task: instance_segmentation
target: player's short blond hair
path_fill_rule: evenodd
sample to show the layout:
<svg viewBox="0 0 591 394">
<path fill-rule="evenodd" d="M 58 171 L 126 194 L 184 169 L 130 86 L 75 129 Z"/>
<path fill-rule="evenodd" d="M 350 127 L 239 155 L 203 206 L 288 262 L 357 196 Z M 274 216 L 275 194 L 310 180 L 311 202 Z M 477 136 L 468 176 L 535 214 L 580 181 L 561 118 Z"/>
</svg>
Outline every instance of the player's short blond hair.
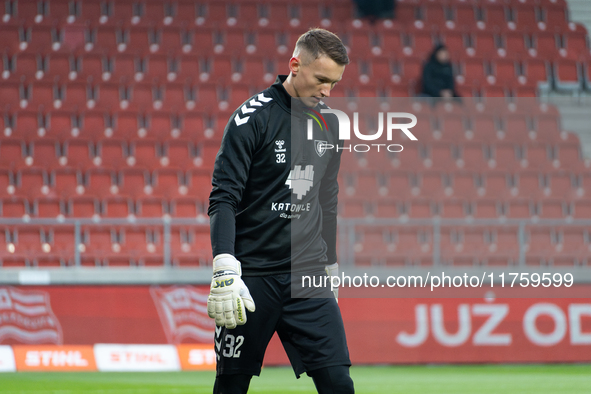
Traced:
<svg viewBox="0 0 591 394">
<path fill-rule="evenodd" d="M 339 65 L 345 65 L 349 64 L 349 59 L 346 48 L 338 36 L 331 32 L 324 29 L 314 28 L 301 35 L 298 39 L 296 43 L 293 55 L 295 57 L 300 57 L 303 63 L 306 64 L 315 60 L 321 56 L 327 56 Z"/>
</svg>

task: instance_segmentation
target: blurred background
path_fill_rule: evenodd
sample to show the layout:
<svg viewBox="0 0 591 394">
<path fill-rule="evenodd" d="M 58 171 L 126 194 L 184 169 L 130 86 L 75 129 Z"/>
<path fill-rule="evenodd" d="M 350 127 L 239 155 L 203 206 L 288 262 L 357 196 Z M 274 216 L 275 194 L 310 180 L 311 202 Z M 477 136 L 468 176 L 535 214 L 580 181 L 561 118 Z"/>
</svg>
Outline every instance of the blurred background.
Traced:
<svg viewBox="0 0 591 394">
<path fill-rule="evenodd" d="M 352 60 L 331 96 L 347 98 L 353 109 L 360 98 L 402 98 L 418 119 L 419 141 L 405 142 L 403 152 L 347 155 L 340 172 L 340 261 L 343 266 L 382 276 L 412 272 L 417 268 L 434 268 L 574 273 L 578 292 L 555 299 L 496 299 L 494 292 L 483 292 L 480 298 L 387 299 L 375 306 L 367 299 L 340 300 L 354 363 L 512 362 L 591 361 L 591 131 L 589 125 L 591 58 L 588 30 L 591 23 L 591 3 L 586 0 L 420 0 L 375 1 L 323 0 L 98 1 L 90 0 L 4 0 L 0 6 L 0 299 L 0 370 L 55 369 L 146 370 L 212 369 L 214 324 L 204 313 L 212 262 L 207 211 L 213 165 L 226 121 L 247 98 L 273 83 L 277 74 L 284 74 L 297 37 L 311 27 L 323 27 L 341 36 Z M 286 365 L 287 359 L 275 339 L 267 353 L 267 365 Z"/>
</svg>

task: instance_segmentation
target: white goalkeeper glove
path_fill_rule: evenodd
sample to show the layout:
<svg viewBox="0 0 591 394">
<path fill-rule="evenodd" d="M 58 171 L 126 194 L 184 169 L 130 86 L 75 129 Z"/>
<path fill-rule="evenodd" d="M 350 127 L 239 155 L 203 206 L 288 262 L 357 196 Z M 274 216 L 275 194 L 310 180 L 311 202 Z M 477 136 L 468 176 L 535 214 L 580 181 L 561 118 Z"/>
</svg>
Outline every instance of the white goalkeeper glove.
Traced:
<svg viewBox="0 0 591 394">
<path fill-rule="evenodd" d="M 338 304 L 338 287 L 332 287 L 332 277 L 338 277 L 339 275 L 339 267 L 338 263 L 333 263 L 335 264 L 327 265 L 325 267 L 325 271 L 327 275 L 328 275 L 330 279 L 329 280 L 331 284 L 331 288 L 335 298 Z"/>
<path fill-rule="evenodd" d="M 246 309 L 251 312 L 255 312 L 255 305 L 248 289 L 241 278 L 241 266 L 239 261 L 235 257 L 230 254 L 218 254 L 213 261 L 213 275 L 207 305 L 208 313 L 209 317 L 214 318 L 217 326 L 224 326 L 230 329 L 237 327 L 235 326 L 245 324 L 247 320 Z"/>
</svg>

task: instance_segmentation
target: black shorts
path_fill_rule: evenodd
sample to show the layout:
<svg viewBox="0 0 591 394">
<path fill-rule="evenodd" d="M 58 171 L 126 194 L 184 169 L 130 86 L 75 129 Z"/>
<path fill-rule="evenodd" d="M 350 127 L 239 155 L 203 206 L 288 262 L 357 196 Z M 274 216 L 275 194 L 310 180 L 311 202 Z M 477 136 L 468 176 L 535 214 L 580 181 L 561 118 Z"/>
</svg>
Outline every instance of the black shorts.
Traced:
<svg viewBox="0 0 591 394">
<path fill-rule="evenodd" d="M 247 312 L 247 323 L 232 329 L 216 327 L 215 348 L 217 359 L 217 375 L 228 374 L 238 374 L 259 375 L 260 373 L 266 348 L 274 333 L 277 332 L 290 361 L 295 373 L 299 377 L 302 373 L 330 366 L 344 365 L 351 366 L 343 323 L 338 304 L 334 298 L 291 298 L 291 273 L 265 276 L 246 276 L 242 277 L 254 300 L 256 307 L 256 312 Z"/>
</svg>

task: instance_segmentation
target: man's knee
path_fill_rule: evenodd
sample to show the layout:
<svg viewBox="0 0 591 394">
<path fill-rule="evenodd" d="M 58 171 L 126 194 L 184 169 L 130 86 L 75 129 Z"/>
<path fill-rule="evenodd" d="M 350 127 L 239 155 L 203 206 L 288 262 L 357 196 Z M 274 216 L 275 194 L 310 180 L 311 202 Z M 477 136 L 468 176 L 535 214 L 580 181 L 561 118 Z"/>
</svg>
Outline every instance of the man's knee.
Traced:
<svg viewBox="0 0 591 394">
<path fill-rule="evenodd" d="M 333 366 L 311 371 L 308 374 L 313 380 L 319 394 L 354 394 L 354 385 L 349 373 L 349 366 Z"/>
<path fill-rule="evenodd" d="M 240 374 L 235 374 L 231 375 L 217 375 L 214 386 L 213 394 L 243 394 L 247 393 L 252 375 Z"/>
</svg>

